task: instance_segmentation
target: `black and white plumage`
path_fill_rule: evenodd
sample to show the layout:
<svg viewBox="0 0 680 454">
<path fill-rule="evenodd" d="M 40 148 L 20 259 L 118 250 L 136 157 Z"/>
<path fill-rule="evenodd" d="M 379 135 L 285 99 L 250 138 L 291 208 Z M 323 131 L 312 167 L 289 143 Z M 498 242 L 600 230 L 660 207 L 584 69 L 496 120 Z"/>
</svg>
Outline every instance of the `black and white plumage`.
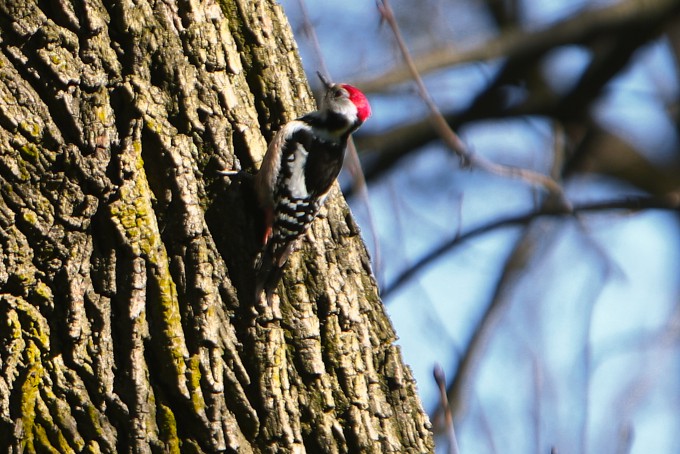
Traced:
<svg viewBox="0 0 680 454">
<path fill-rule="evenodd" d="M 255 177 L 255 191 L 265 219 L 263 246 L 255 266 L 256 278 L 256 300 L 265 291 L 270 305 L 273 292 L 281 277 L 282 270 L 298 238 L 305 233 L 317 215 L 342 167 L 348 138 L 370 115 L 371 111 L 366 97 L 356 88 L 346 84 L 331 84 L 319 75 L 326 88 L 320 109 L 289 122 L 280 129 L 270 144 L 259 171 Z"/>
</svg>

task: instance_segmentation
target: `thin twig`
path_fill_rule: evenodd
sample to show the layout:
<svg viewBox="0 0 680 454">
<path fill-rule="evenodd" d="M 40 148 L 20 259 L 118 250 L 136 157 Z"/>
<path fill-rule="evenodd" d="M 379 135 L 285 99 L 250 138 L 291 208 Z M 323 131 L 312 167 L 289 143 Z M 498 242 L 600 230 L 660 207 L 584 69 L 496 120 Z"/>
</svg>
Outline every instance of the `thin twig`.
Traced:
<svg viewBox="0 0 680 454">
<path fill-rule="evenodd" d="M 383 19 L 390 25 L 403 58 L 416 84 L 420 96 L 424 101 L 431 113 L 430 120 L 439 135 L 446 145 L 459 156 L 463 165 L 470 165 L 501 176 L 520 179 L 532 184 L 542 186 L 547 190 L 563 199 L 561 186 L 550 177 L 528 169 L 507 166 L 495 163 L 471 152 L 460 138 L 450 127 L 429 93 L 406 45 L 388 0 L 380 0 L 378 7 Z"/>
<path fill-rule="evenodd" d="M 317 62 L 320 68 L 320 72 L 326 77 L 330 77 L 330 74 L 324 59 L 319 40 L 314 27 L 309 16 L 305 1 L 303 0 L 297 0 L 301 11 L 303 23 L 303 30 L 305 34 L 310 40 L 317 58 Z"/>
<path fill-rule="evenodd" d="M 348 145 L 347 168 L 353 178 L 353 190 L 357 192 L 366 209 L 368 227 L 371 235 L 371 239 L 374 247 L 372 261 L 375 273 L 377 277 L 381 274 L 382 264 L 381 249 L 379 239 L 368 192 L 368 188 L 356 147 L 351 136 Z"/>
<path fill-rule="evenodd" d="M 441 410 L 444 412 L 449 443 L 449 454 L 459 454 L 459 450 L 451 410 L 448 401 L 446 382 L 444 370 L 439 364 L 435 364 L 432 372 L 440 393 L 440 400 Z"/>
</svg>

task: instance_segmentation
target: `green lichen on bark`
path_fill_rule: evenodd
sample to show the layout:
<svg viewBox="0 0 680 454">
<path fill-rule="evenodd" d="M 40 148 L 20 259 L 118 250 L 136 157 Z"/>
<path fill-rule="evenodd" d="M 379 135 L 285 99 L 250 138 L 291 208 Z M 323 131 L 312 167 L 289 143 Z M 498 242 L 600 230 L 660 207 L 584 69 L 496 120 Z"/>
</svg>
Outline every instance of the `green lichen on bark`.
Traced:
<svg viewBox="0 0 680 454">
<path fill-rule="evenodd" d="M 157 411 L 159 422 L 160 438 L 164 445 L 163 448 L 163 452 L 170 454 L 180 454 L 181 451 L 180 446 L 180 440 L 177 431 L 177 422 L 171 408 L 163 404 L 159 404 Z"/>
<path fill-rule="evenodd" d="M 43 369 L 38 361 L 37 365 L 34 361 L 26 372 L 26 376 L 21 386 L 21 390 L 22 398 L 20 406 L 21 422 L 25 436 L 22 442 L 22 448 L 30 452 L 36 452 L 34 444 L 36 437 L 41 439 L 39 430 L 41 427 L 35 425 L 36 412 L 35 408 L 39 393 L 39 388 L 41 384 Z M 33 352 L 35 348 L 35 344 L 29 343 L 27 347 L 27 361 L 35 360 Z"/>
<path fill-rule="evenodd" d="M 50 348 L 49 331 L 46 321 L 36 308 L 21 297 L 0 296 L 0 306 L 10 329 L 0 339 L 0 343 L 3 360 L 2 369 L 5 374 L 1 383 L 3 387 L 20 390 L 19 398 L 16 405 L 17 410 L 13 416 L 9 400 L 10 396 L 6 393 L 0 393 L 0 405 L 3 419 L 14 416 L 24 436 L 19 442 L 19 446 L 29 452 L 36 452 L 37 448 L 46 440 L 46 434 L 41 424 L 41 390 L 44 385 L 43 381 L 46 373 L 44 361 Z"/>
<path fill-rule="evenodd" d="M 186 359 L 188 355 L 182 334 L 181 321 L 176 288 L 168 266 L 168 256 L 161 238 L 151 201 L 153 197 L 146 178 L 139 142 L 133 142 L 130 160 L 136 164 L 131 168 L 135 175 L 120 188 L 118 200 L 109 205 L 110 215 L 124 243 L 128 245 L 133 256 L 142 258 L 148 263 L 146 272 L 149 285 L 147 296 L 152 303 L 150 310 L 160 316 L 158 332 L 163 340 L 161 344 L 169 371 L 170 377 L 184 377 L 186 373 Z M 177 384 L 184 394 L 189 394 L 184 382 L 181 378 Z M 146 308 L 141 308 L 136 316 L 140 316 Z"/>
</svg>

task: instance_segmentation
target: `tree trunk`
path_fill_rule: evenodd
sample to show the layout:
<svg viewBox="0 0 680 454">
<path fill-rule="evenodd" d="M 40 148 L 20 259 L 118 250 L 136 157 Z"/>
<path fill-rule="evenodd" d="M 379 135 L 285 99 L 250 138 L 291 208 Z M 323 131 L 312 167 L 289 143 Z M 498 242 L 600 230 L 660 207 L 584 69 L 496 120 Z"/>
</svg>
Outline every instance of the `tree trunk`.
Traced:
<svg viewBox="0 0 680 454">
<path fill-rule="evenodd" d="M 369 269 L 367 254 L 345 202 L 336 189 L 299 252 L 293 254 L 280 287 L 280 315 L 254 301 L 252 261 L 256 250 L 254 209 L 247 184 L 218 176 L 216 169 L 256 168 L 270 137 L 282 123 L 314 106 L 282 8 L 271 1 L 227 0 L 199 1 L 3 0 L 0 4 L 0 443 L 11 452 L 426 452 L 434 450 L 428 420 L 420 405 L 411 373 L 404 365 Z"/>
</svg>

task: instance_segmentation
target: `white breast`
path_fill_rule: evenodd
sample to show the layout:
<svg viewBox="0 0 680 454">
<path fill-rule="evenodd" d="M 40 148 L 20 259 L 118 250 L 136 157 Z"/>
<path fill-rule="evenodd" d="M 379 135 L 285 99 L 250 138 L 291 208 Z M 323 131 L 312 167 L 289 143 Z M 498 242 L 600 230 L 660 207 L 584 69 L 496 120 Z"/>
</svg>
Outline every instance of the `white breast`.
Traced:
<svg viewBox="0 0 680 454">
<path fill-rule="evenodd" d="M 289 156 L 288 161 L 292 174 L 289 189 L 292 196 L 296 198 L 304 198 L 308 196 L 305 180 L 305 174 L 304 170 L 308 154 L 307 150 L 300 144 L 297 144 L 295 151 Z"/>
</svg>

